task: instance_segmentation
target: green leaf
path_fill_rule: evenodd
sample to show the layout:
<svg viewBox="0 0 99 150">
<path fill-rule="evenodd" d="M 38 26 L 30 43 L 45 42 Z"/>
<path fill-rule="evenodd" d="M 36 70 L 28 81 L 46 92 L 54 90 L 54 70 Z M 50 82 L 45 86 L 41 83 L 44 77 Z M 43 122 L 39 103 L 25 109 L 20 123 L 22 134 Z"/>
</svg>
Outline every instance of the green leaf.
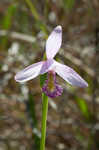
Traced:
<svg viewBox="0 0 99 150">
<path fill-rule="evenodd" d="M 32 2 L 31 0 L 25 0 L 25 1 L 29 7 L 32 13 L 32 14 L 36 20 L 39 20 L 40 18 L 39 14 L 36 9 L 36 8 Z"/>
<path fill-rule="evenodd" d="M 13 21 L 12 20 L 13 17 L 16 10 L 16 5 L 15 4 L 11 4 L 6 11 L 5 15 L 2 22 L 2 28 L 6 30 L 9 30 L 11 27 Z M 2 38 L 1 42 L 4 49 L 5 49 L 5 48 L 7 44 L 8 38 L 9 37 L 6 36 L 2 37 Z"/>
<path fill-rule="evenodd" d="M 9 29 L 12 23 L 12 18 L 16 10 L 16 6 L 17 5 L 13 4 L 9 6 L 7 10 L 6 14 L 3 20 L 2 27 L 5 29 Z"/>
<path fill-rule="evenodd" d="M 25 0 L 26 3 L 30 9 L 34 18 L 36 22 L 37 28 L 42 30 L 45 34 L 47 37 L 47 30 L 46 25 L 42 22 L 41 17 L 38 12 L 34 4 L 31 0 Z"/>
<path fill-rule="evenodd" d="M 90 114 L 87 103 L 86 102 L 83 98 L 76 97 L 76 101 L 79 108 L 81 112 L 85 118 L 85 119 L 89 120 L 91 116 L 90 115 Z"/>
</svg>

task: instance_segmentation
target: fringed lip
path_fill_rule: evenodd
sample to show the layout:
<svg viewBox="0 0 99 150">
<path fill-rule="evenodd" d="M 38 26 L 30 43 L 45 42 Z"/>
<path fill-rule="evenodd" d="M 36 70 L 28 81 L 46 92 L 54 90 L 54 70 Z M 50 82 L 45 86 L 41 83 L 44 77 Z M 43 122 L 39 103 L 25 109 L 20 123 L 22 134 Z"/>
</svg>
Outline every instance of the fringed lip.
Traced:
<svg viewBox="0 0 99 150">
<path fill-rule="evenodd" d="M 54 71 L 49 71 L 48 74 L 47 80 L 45 82 L 44 86 L 42 87 L 42 91 L 49 97 L 53 98 L 57 97 L 61 95 L 63 91 L 63 89 L 56 81 L 56 75 Z"/>
</svg>

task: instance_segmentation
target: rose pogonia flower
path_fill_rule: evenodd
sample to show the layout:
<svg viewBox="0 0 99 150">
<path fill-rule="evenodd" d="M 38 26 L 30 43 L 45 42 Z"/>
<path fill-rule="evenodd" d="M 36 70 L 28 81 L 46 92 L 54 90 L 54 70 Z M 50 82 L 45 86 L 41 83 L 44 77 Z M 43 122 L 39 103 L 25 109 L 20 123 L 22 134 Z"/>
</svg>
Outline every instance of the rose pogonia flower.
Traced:
<svg viewBox="0 0 99 150">
<path fill-rule="evenodd" d="M 63 90 L 61 86 L 57 84 L 56 79 L 56 73 L 66 81 L 70 84 L 76 86 L 82 87 L 86 87 L 88 86 L 87 82 L 70 67 L 69 67 L 54 60 L 54 58 L 56 54 L 59 50 L 61 46 L 62 40 L 62 28 L 61 26 L 57 26 L 52 32 L 49 36 L 46 42 L 46 54 L 47 60 L 38 62 L 31 65 L 16 74 L 15 79 L 18 82 L 25 82 L 32 79 L 41 74 L 48 72 L 47 80 L 46 80 L 44 85 L 42 89 L 43 92 L 48 96 L 53 98 L 61 95 Z"/>
</svg>

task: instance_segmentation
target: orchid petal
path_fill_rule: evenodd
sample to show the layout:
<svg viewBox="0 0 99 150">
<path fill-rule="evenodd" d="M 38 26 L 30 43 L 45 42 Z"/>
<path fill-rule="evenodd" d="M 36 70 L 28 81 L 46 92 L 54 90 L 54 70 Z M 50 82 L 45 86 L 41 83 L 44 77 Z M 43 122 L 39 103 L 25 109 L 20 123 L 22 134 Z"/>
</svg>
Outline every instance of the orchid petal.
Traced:
<svg viewBox="0 0 99 150">
<path fill-rule="evenodd" d="M 18 82 L 25 82 L 34 78 L 39 75 L 42 67 L 44 63 L 43 61 L 36 63 L 29 66 L 23 70 L 17 73 L 15 77 L 15 80 Z M 43 72 L 44 74 L 44 69 Z"/>
<path fill-rule="evenodd" d="M 54 61 L 53 59 L 49 59 L 45 61 L 41 69 L 40 74 L 45 74 L 43 73 L 47 72 L 52 69 L 52 68 Z"/>
<path fill-rule="evenodd" d="M 46 42 L 46 51 L 47 59 L 51 59 L 54 58 L 54 57 L 58 51 L 61 46 L 62 40 L 62 30 L 61 26 L 57 26 L 52 32 L 49 36 Z"/>
<path fill-rule="evenodd" d="M 76 86 L 83 87 L 87 87 L 88 85 L 86 81 L 81 77 L 79 77 L 81 76 L 77 74 L 79 73 L 77 73 L 71 68 L 65 65 L 59 63 L 55 61 L 54 62 L 54 71 L 61 77 L 70 84 Z"/>
</svg>

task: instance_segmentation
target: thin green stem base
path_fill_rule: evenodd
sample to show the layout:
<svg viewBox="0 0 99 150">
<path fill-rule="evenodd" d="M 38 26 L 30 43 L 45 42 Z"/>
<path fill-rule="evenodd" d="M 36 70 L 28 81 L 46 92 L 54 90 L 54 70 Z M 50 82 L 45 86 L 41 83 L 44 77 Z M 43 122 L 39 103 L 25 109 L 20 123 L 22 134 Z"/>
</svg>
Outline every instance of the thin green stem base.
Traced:
<svg viewBox="0 0 99 150">
<path fill-rule="evenodd" d="M 42 124 L 41 131 L 41 137 L 40 146 L 40 150 L 45 150 L 45 146 L 46 132 L 46 123 L 47 119 L 48 105 L 48 98 L 43 92 L 42 94 L 42 122 L 41 126 Z"/>
</svg>

